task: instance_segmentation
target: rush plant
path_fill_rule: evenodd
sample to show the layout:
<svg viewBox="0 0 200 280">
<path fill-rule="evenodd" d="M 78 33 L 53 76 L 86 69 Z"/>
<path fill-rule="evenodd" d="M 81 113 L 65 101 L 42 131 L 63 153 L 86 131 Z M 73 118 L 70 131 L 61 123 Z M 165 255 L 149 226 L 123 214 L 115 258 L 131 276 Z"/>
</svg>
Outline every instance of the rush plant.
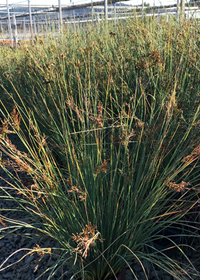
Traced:
<svg viewBox="0 0 200 280">
<path fill-rule="evenodd" d="M 2 123 L 1 146 L 1 151 L 9 156 L 10 161 L 2 161 L 2 167 L 13 177 L 15 184 L 10 186 L 18 192 L 18 197 L 13 197 L 19 204 L 17 211 L 25 210 L 32 220 L 32 224 L 25 224 L 21 221 L 11 221 L 2 215 L 4 222 L 12 222 L 11 229 L 20 227 L 35 228 L 37 235 L 55 240 L 59 247 L 61 252 L 56 264 L 50 273 L 49 280 L 58 267 L 71 262 L 71 268 L 75 274 L 84 279 L 108 279 L 122 270 L 124 266 L 136 258 L 141 266 L 143 261 L 147 260 L 171 274 L 178 279 L 173 271 L 181 271 L 187 274 L 184 268 L 161 252 L 161 257 L 153 246 L 151 242 L 160 236 L 155 233 L 175 223 L 180 227 L 184 222 L 180 220 L 192 206 L 192 202 L 184 199 L 184 195 L 175 201 L 175 184 L 180 184 L 185 176 L 190 180 L 190 173 L 195 169 L 194 162 L 198 162 L 198 140 L 195 144 L 194 125 L 199 115 L 199 108 L 196 112 L 179 143 L 173 143 L 178 127 L 173 124 L 173 110 L 169 108 L 170 104 L 165 108 L 158 108 L 154 112 L 152 106 L 152 117 L 146 122 L 146 115 L 140 120 L 135 114 L 135 109 L 142 98 L 138 100 L 131 98 L 130 103 L 118 108 L 119 114 L 108 111 L 106 105 L 86 94 L 82 98 L 82 104 L 78 106 L 72 97 L 67 100 L 60 99 L 60 106 L 55 105 L 60 117 L 60 126 L 55 122 L 54 117 L 49 110 L 49 118 L 53 135 L 51 139 L 41 132 L 33 113 L 21 108 L 18 104 L 11 115 Z M 11 140 L 9 134 L 12 130 L 24 144 L 24 151 L 18 150 Z M 31 183 L 27 185 L 20 181 L 20 173 L 25 174 L 30 178 Z M 43 250 L 50 252 L 49 248 L 34 248 L 27 253 L 29 254 Z M 182 183 L 182 187 L 186 189 L 194 183 L 189 180 L 190 184 Z M 16 176 L 8 172 L 12 166 L 15 170 Z M 5 189 L 5 198 L 11 197 L 9 192 Z M 196 148 L 195 153 L 190 145 L 191 141 Z M 57 156 L 52 152 L 57 148 Z M 168 140 L 168 133 L 173 134 Z M 147 249 L 151 248 L 150 254 Z"/>
<path fill-rule="evenodd" d="M 88 46 L 79 34 L 71 35 L 73 44 L 69 45 L 73 54 L 69 62 L 62 51 L 58 56 L 55 42 L 48 42 L 46 53 L 41 52 L 40 57 L 34 56 L 35 50 L 27 51 L 27 59 L 31 61 L 20 77 L 24 80 L 24 89 L 10 77 L 2 85 L 2 90 L 14 107 L 12 113 L 7 101 L 1 100 L 1 128 L 0 149 L 9 159 L 1 159 L 1 166 L 15 182 L 9 187 L 17 192 L 17 197 L 4 187 L 4 199 L 13 199 L 19 204 L 15 211 L 25 211 L 32 222 L 15 221 L 1 215 L 2 222 L 12 224 L 2 229 L 2 239 L 9 229 L 14 235 L 18 228 L 34 229 L 37 244 L 24 255 L 38 253 L 41 260 L 45 253 L 57 256 L 55 265 L 43 272 L 50 278 L 63 266 L 63 275 L 70 269 L 77 278 L 88 280 L 114 280 L 126 265 L 131 269 L 132 273 L 136 276 L 131 266 L 133 259 L 137 260 L 148 280 L 148 276 L 143 263 L 147 261 L 167 272 L 176 279 L 180 279 L 180 275 L 191 276 L 198 273 L 179 245 L 172 243 L 188 260 L 187 266 L 168 257 L 165 250 L 159 252 L 153 244 L 162 237 L 163 230 L 171 226 L 184 230 L 184 236 L 199 236 L 194 230 L 195 224 L 191 229 L 184 220 L 184 216 L 197 203 L 190 194 L 190 189 L 195 191 L 199 178 L 197 170 L 199 162 L 199 107 L 197 90 L 190 96 L 195 105 L 189 113 L 185 113 L 184 106 L 191 108 L 189 95 L 183 95 L 183 88 L 188 92 L 183 69 L 187 68 L 189 74 L 192 67 L 184 58 L 184 52 L 173 54 L 174 48 L 170 48 L 171 40 L 166 46 L 163 37 L 159 37 L 167 54 L 162 57 L 162 52 L 151 43 L 150 28 L 155 28 L 155 21 L 145 30 L 145 22 L 133 32 L 131 24 L 126 27 L 119 25 L 121 47 L 117 57 L 117 40 L 113 39 L 108 26 L 101 29 L 110 40 L 109 46 L 99 38 L 92 44 Z M 127 44 L 138 52 L 138 56 L 131 59 L 125 45 L 125 38 L 131 38 L 133 45 L 127 39 Z M 40 238 L 56 242 L 54 247 L 41 248 Z M 74 40 L 80 40 L 79 52 L 74 53 Z M 139 39 L 142 34 L 146 35 L 147 44 L 143 47 Z M 12 140 L 13 133 L 21 144 L 19 149 Z M 56 55 L 47 63 L 48 53 Z M 187 29 L 182 43 L 187 41 Z M 193 79 L 189 86 L 197 87 Z M 0 270 L 5 269 L 6 263 L 2 263 Z M 22 180 L 25 174 L 30 182 Z"/>
</svg>

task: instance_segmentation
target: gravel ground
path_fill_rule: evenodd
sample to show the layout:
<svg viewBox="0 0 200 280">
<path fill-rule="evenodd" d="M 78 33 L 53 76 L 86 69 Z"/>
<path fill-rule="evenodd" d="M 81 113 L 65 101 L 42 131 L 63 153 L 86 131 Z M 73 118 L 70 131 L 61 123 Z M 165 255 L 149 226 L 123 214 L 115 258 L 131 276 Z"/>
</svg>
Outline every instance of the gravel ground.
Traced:
<svg viewBox="0 0 200 280">
<path fill-rule="evenodd" d="M 12 280 L 16 279 L 21 280 L 34 280 L 47 268 L 54 264 L 56 259 L 53 255 L 51 259 L 48 254 L 39 263 L 38 269 L 34 272 L 37 266 L 39 257 L 35 254 L 34 255 L 25 257 L 21 262 L 17 263 L 2 271 L 0 270 L 0 280 Z M 35 239 L 31 240 L 23 236 L 24 230 L 20 229 L 15 236 L 8 236 L 0 240 L 0 266 L 8 257 L 13 252 L 22 248 L 32 248 L 39 244 L 42 248 L 49 247 L 53 247 L 57 245 L 53 243 L 53 240 L 50 244 L 48 240 L 44 240 L 43 243 Z M 149 263 L 144 263 L 144 266 L 147 272 L 149 280 L 173 280 L 175 279 L 159 269 L 155 270 Z M 185 251 L 188 257 L 198 271 L 200 271 L 200 244 L 198 240 L 191 245 L 196 249 L 194 250 L 186 248 L 185 247 Z M 1 210 L 1 209 L 6 208 L 13 208 L 15 201 L 7 201 L 0 198 L 0 218 L 2 214 L 12 219 L 19 219 L 19 213 L 8 211 L 6 212 Z M 143 271 L 140 265 L 135 262 L 131 266 L 139 280 L 143 280 L 146 279 L 144 275 Z M 24 255 L 24 251 L 19 251 L 18 253 L 13 255 L 7 262 L 6 264 L 13 264 L 18 260 Z M 135 278 L 127 267 L 126 272 L 126 280 L 134 280 Z M 183 263 L 184 261 L 181 253 L 177 252 L 173 257 Z M 0 169 L 0 177 L 6 178 L 9 181 L 11 181 L 2 169 Z M 3 181 L 5 180 L 0 179 L 0 187 L 9 187 L 9 185 Z M 63 280 L 68 280 L 72 275 L 69 268 L 68 274 L 63 277 Z M 53 280 L 57 280 L 61 274 L 61 271 L 58 271 L 56 275 L 51 278 Z M 200 275 L 194 275 L 192 279 L 196 280 L 200 280 Z M 191 278 L 183 275 L 179 278 L 186 280 Z M 24 219 L 27 218 L 26 214 L 20 214 L 20 218 Z M 2 236 L 1 231 L 3 227 L 3 223 L 0 223 L 0 237 Z M 44 276 L 39 279 L 47 280 L 48 276 Z M 30 229 L 28 233 L 34 235 L 33 230 Z M 3 192 L 0 188 L 0 196 Z"/>
<path fill-rule="evenodd" d="M 19 252 L 13 255 L 5 264 L 2 268 L 16 262 L 28 251 L 22 250 L 19 249 L 26 248 L 31 248 L 36 247 L 36 243 L 42 248 L 54 247 L 58 247 L 52 240 L 50 243 L 48 239 L 40 240 L 36 239 L 31 239 L 24 236 L 24 233 L 34 236 L 34 230 L 30 229 L 18 229 L 15 235 L 9 235 L 0 240 L 0 267 L 7 258 L 15 251 L 19 250 Z M 0 280 L 9 279 L 30 280 L 34 280 L 44 271 L 55 263 L 56 259 L 53 255 L 50 259 L 49 254 L 46 254 L 42 260 L 38 263 L 39 257 L 36 253 L 35 255 L 29 255 L 19 262 L 9 267 L 2 271 L 0 270 Z M 7 211 L 6 212 L 1 210 L 5 208 L 10 209 L 14 208 L 16 203 L 15 201 L 11 201 L 0 199 L 0 219 L 2 215 L 14 220 L 18 220 L 20 214 L 20 219 L 30 223 L 30 220 L 26 213 L 21 212 Z M 0 177 L 6 178 L 7 180 L 11 182 L 11 180 L 0 168 Z M 9 184 L 5 183 L 1 178 L 0 181 L 0 187 L 8 187 L 9 189 Z M 54 280 L 59 279 L 60 274 L 61 276 L 61 271 L 60 270 L 55 276 L 50 279 Z M 62 278 L 68 280 L 72 275 L 69 269 L 69 273 Z M 2 236 L 1 229 L 4 228 L 4 222 L 0 224 L 0 237 Z M 45 280 L 49 277 L 46 276 L 39 278 Z M 5 194 L 0 188 L 0 195 Z M 38 265 L 38 269 L 34 272 L 37 266 Z M 13 196 L 17 194 L 12 193 Z M 5 225 L 8 225 L 7 221 Z"/>
</svg>

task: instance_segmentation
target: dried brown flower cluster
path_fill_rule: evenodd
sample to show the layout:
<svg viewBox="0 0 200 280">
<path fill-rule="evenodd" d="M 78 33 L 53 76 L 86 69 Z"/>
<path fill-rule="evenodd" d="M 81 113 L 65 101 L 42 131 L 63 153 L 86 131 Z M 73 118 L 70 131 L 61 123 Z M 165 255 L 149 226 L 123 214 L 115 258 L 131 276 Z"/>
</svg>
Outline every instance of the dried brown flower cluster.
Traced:
<svg viewBox="0 0 200 280">
<path fill-rule="evenodd" d="M 94 247 L 95 245 L 95 241 L 98 240 L 103 243 L 103 239 L 99 238 L 100 233 L 96 230 L 96 225 L 93 225 L 93 227 L 90 221 L 89 224 L 84 227 L 83 228 L 82 232 L 74 234 L 72 234 L 72 240 L 76 242 L 77 243 L 77 247 L 72 251 L 82 255 L 82 257 L 87 258 L 88 253 L 91 246 Z"/>
<path fill-rule="evenodd" d="M 2 126 L 0 128 L 0 139 L 4 139 L 5 138 L 7 134 L 15 133 L 15 131 L 13 131 L 14 128 L 17 131 L 19 131 L 20 127 L 21 117 L 15 106 L 13 109 L 13 111 L 10 116 L 11 120 L 9 118 L 5 120 L 6 119 L 2 120 L 0 117 L 0 122 Z M 13 128 L 12 131 L 11 128 L 12 128 Z"/>
<path fill-rule="evenodd" d="M 31 165 L 30 160 L 30 159 L 27 153 L 19 151 L 17 148 L 11 141 L 8 137 L 9 136 L 5 136 L 4 143 L 5 147 L 8 148 L 9 152 L 6 152 L 12 160 L 8 159 L 6 161 L 2 162 L 3 165 L 12 167 L 18 172 L 25 172 L 29 175 L 33 174 L 35 170 L 33 166 Z M 7 150 L 1 149 L 5 152 Z"/>
<path fill-rule="evenodd" d="M 33 254 L 32 252 L 31 257 L 34 253 L 38 253 L 37 254 L 39 257 L 39 259 L 34 261 L 38 264 L 37 265 L 34 270 L 34 274 L 37 270 L 39 265 L 40 260 L 41 261 L 45 254 L 50 254 L 50 259 L 51 257 L 51 248 L 42 248 L 37 244 L 36 243 L 36 247 L 33 247 Z"/>
<path fill-rule="evenodd" d="M 14 127 L 18 132 L 20 128 L 21 116 L 17 110 L 16 105 L 13 109 L 13 112 L 11 114 L 13 128 Z"/>
<path fill-rule="evenodd" d="M 79 185 L 79 187 L 73 186 L 71 186 L 71 190 L 67 191 L 70 193 L 76 194 L 74 193 L 76 193 L 81 201 L 86 201 L 87 195 L 87 193 L 83 191 L 80 187 Z"/>
<path fill-rule="evenodd" d="M 187 183 L 183 181 L 179 184 L 174 183 L 176 182 L 170 182 L 169 184 L 169 188 L 177 192 L 182 192 L 183 190 L 183 192 L 187 190 L 188 190 L 190 189 L 186 187 L 191 185 L 189 182 Z"/>
<path fill-rule="evenodd" d="M 84 122 L 84 118 L 83 115 L 84 111 L 79 109 L 74 100 L 72 96 L 71 95 L 69 99 L 66 99 L 65 104 L 66 102 L 67 107 L 72 110 L 76 113 L 78 119 L 82 122 Z M 75 121 L 75 119 L 72 120 Z"/>
<path fill-rule="evenodd" d="M 119 134 L 119 139 L 122 144 L 122 145 L 126 146 L 131 142 L 132 138 L 136 136 L 136 133 L 133 128 L 130 132 L 130 134 L 128 134 L 126 128 L 125 130 L 123 125 L 122 127 L 122 133 L 121 137 Z"/>
<path fill-rule="evenodd" d="M 200 157 L 200 144 L 197 144 L 193 150 L 190 154 L 185 156 L 182 161 L 185 163 L 189 163 L 188 164 L 193 162 L 199 159 Z"/>
<path fill-rule="evenodd" d="M 0 119 L 2 126 L 1 128 L 0 126 L 0 138 L 3 139 L 4 139 L 7 133 L 9 133 L 9 128 L 8 130 L 9 122 L 8 120 L 4 120 L 4 121 Z"/>
<path fill-rule="evenodd" d="M 96 170 L 96 174 L 95 172 L 94 176 L 97 177 L 97 175 L 101 172 L 107 173 L 109 171 L 108 167 L 109 163 L 108 165 L 108 160 L 103 159 L 105 160 L 103 162 Z"/>
<path fill-rule="evenodd" d="M 94 116 L 90 115 L 89 118 L 96 126 L 98 128 L 103 128 L 103 111 L 104 109 L 102 104 L 99 100 L 97 108 L 98 109 L 98 113 L 97 116 Z"/>
</svg>

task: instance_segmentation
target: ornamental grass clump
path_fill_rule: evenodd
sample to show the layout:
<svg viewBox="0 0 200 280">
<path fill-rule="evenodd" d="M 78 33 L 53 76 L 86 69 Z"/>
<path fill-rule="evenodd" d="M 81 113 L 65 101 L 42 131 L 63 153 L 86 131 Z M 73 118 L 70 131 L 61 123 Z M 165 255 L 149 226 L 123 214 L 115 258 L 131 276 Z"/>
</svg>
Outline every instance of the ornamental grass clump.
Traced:
<svg viewBox="0 0 200 280">
<path fill-rule="evenodd" d="M 184 226 L 183 218 L 193 205 L 192 201 L 185 200 L 183 195 L 176 200 L 174 190 L 185 176 L 190 181 L 190 174 L 198 167 L 191 163 L 198 163 L 197 152 L 193 158 L 194 151 L 190 151 L 189 142 L 194 139 L 193 125 L 199 116 L 197 111 L 185 134 L 178 145 L 173 146 L 173 138 L 167 146 L 164 141 L 170 133 L 176 134 L 177 128 L 172 125 L 172 112 L 169 117 L 168 110 L 164 109 L 162 113 L 166 110 L 162 126 L 157 134 L 150 130 L 144 118 L 140 121 L 134 114 L 134 107 L 140 100 L 122 107 L 119 115 L 108 112 L 105 104 L 94 105 L 90 102 L 90 97 L 86 95 L 82 106 L 76 114 L 81 116 L 75 122 L 73 109 L 67 107 L 64 99 L 62 108 L 66 106 L 60 114 L 60 127 L 52 126 L 53 134 L 58 134 L 62 140 L 54 144 L 62 155 L 61 161 L 53 154 L 52 140 L 47 138 L 40 130 L 32 112 L 25 116 L 25 111 L 16 105 L 14 112 L 8 120 L 9 130 L 15 133 L 23 143 L 26 151 L 19 151 L 11 141 L 9 132 L 1 136 L 1 150 L 9 157 L 9 161 L 2 161 L 2 167 L 15 179 L 15 184 L 10 186 L 19 193 L 17 197 L 13 197 L 19 204 L 17 211 L 27 211 L 27 215 L 32 219 L 32 224 L 24 224 L 22 220 L 17 222 L 8 219 L 2 215 L 3 221 L 12 223 L 12 230 L 22 227 L 35 229 L 35 236 L 45 236 L 50 240 L 55 240 L 61 250 L 55 266 L 49 277 L 53 276 L 57 268 L 67 263 L 76 274 L 84 279 L 109 279 L 113 275 L 120 273 L 124 266 L 136 258 L 141 266 L 143 261 L 147 260 L 176 277 L 174 270 L 188 274 L 186 270 L 173 260 L 171 260 L 161 251 L 159 255 L 151 242 L 159 239 L 159 235 L 154 233 L 176 223 L 176 227 Z M 31 184 L 27 185 L 20 181 L 20 173 L 25 173 L 30 178 Z M 27 129 L 26 133 L 18 128 L 19 118 L 23 124 L 23 128 Z M 71 116 L 72 123 L 65 121 L 65 114 Z M 191 152 L 191 158 L 186 161 L 184 155 Z M 8 172 L 12 166 L 15 170 L 16 176 Z M 37 252 L 34 246 L 26 255 Z M 5 189 L 5 198 L 11 197 L 9 192 Z M 181 184 L 188 188 L 194 182 Z M 161 110 L 154 121 L 158 121 L 161 114 Z M 154 141 L 149 137 L 154 133 Z M 195 235 L 188 230 L 187 235 Z M 8 232 L 6 226 L 2 231 Z M 53 122 L 53 116 L 49 116 Z M 39 250 L 47 250 L 47 247 Z M 51 254 L 54 252 L 52 247 Z"/>
<path fill-rule="evenodd" d="M 31 222 L 12 220 L 1 214 L 1 220 L 7 227 L 1 229 L 2 238 L 10 228 L 13 235 L 20 228 L 35 230 L 32 237 L 38 241 L 33 248 L 25 248 L 25 256 L 37 253 L 39 257 L 38 268 L 43 255 L 48 254 L 56 256 L 55 264 L 43 272 L 50 280 L 61 267 L 64 276 L 70 269 L 78 279 L 95 280 L 117 279 L 118 275 L 127 264 L 135 277 L 135 273 L 130 264 L 136 260 L 143 270 L 144 276 L 148 280 L 148 272 L 142 263 L 149 262 L 179 280 L 181 275 L 186 275 L 191 278 L 199 273 L 184 253 L 180 244 L 176 244 L 172 238 L 163 236 L 162 231 L 170 227 L 175 227 L 182 231 L 181 237 L 198 237 L 197 224 L 188 225 L 184 217 L 199 201 L 194 199 L 197 194 L 199 159 L 199 117 L 198 88 L 193 79 L 187 84 L 188 76 L 184 74 L 184 68 L 188 73 L 195 69 L 194 62 L 185 60 L 184 55 L 187 48 L 187 39 L 190 33 L 190 26 L 185 27 L 182 52 L 175 52 L 173 46 L 175 38 L 170 39 L 167 29 L 156 35 L 156 21 L 139 23 L 137 17 L 134 21 L 117 27 L 118 35 L 111 35 L 109 26 L 101 27 L 110 45 L 92 31 L 86 34 L 70 34 L 72 41 L 68 41 L 69 51 L 64 53 L 65 44 L 56 45 L 55 40 L 26 51 L 25 59 L 32 61 L 23 69 L 22 84 L 16 82 L 16 78 L 8 78 L 5 84 L 2 78 L 2 91 L 5 97 L 9 97 L 9 102 L 1 98 L 1 112 L 0 148 L 3 154 L 1 166 L 13 180 L 10 189 L 18 192 L 15 197 L 8 189 L 1 187 L 4 192 L 2 198 L 15 200 L 19 206 L 12 210 L 26 212 Z M 187 264 L 182 264 L 167 255 L 168 248 L 159 251 L 154 244 L 161 238 L 171 239 L 171 247 L 177 248 L 187 260 Z M 54 242 L 55 247 L 42 248 L 41 238 Z M 13 133 L 21 144 L 20 150 L 12 139 Z M 148 44 L 143 47 L 141 37 L 145 37 Z M 194 91 L 189 97 L 188 91 L 193 86 Z M 6 261 L 0 267 L 0 271 L 6 268 Z M 171 22 L 170 29 L 179 29 Z M 22 176 L 26 175 L 28 180 L 21 180 Z M 199 76 L 197 71 L 190 75 Z M 47 62 L 50 53 L 52 61 Z M 8 105 L 14 104 L 12 111 Z M 157 35 L 160 41 L 155 41 Z M 132 50 L 132 57 L 128 51 Z M 73 44 L 79 42 L 79 46 Z M 185 111 L 186 105 L 189 111 Z"/>
</svg>

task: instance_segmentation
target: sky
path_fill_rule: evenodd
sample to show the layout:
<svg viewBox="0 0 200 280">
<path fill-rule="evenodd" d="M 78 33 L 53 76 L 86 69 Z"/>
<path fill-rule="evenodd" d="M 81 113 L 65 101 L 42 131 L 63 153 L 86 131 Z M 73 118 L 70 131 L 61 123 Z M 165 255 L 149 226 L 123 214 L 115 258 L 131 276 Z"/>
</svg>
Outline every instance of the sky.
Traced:
<svg viewBox="0 0 200 280">
<path fill-rule="evenodd" d="M 31 1 L 31 5 L 58 5 L 58 0 L 29 0 Z M 159 4 L 166 5 L 174 4 L 178 1 L 176 0 L 144 0 L 144 2 L 149 3 L 152 5 L 155 3 L 155 5 L 161 5 Z M 28 5 L 28 1 L 26 0 L 8 0 L 8 3 L 11 4 L 21 4 Z M 126 2 L 127 4 L 138 5 L 142 3 L 142 0 L 133 0 Z M 91 0 L 72 0 L 72 2 L 77 3 L 91 2 L 89 1 Z M 70 4 L 70 0 L 61 0 L 61 4 L 65 5 L 69 5 Z M 6 6 L 6 0 L 0 0 L 0 5 L 5 4 Z M 94 0 L 92 1 L 96 1 L 98 0 Z"/>
</svg>

